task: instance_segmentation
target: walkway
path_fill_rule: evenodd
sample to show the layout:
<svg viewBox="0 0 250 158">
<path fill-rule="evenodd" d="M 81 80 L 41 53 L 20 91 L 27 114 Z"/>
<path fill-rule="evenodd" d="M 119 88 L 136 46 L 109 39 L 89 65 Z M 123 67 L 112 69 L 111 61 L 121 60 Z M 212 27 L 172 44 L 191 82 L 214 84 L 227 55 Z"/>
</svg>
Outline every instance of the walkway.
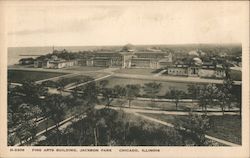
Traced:
<svg viewBox="0 0 250 158">
<path fill-rule="evenodd" d="M 41 84 L 43 82 L 51 80 L 52 81 L 59 80 L 57 79 L 64 78 L 72 77 L 77 76 L 82 74 L 78 73 L 71 73 L 73 74 L 68 74 L 55 77 L 50 78 L 37 81 L 34 83 Z"/>
<path fill-rule="evenodd" d="M 76 85 L 63 89 L 67 91 L 70 90 L 71 90 L 77 87 L 85 85 L 92 82 L 104 79 L 109 77 L 113 75 L 111 73 L 110 75 L 102 76 L 104 77 L 97 78 L 93 80 L 89 81 Z"/>
</svg>

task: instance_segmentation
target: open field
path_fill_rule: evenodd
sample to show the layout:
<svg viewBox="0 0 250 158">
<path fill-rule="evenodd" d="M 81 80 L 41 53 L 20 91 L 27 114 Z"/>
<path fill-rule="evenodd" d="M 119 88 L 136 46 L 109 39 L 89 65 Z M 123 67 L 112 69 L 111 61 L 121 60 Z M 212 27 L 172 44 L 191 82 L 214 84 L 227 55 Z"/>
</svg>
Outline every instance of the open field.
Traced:
<svg viewBox="0 0 250 158">
<path fill-rule="evenodd" d="M 73 66 L 75 67 L 63 68 L 66 70 L 83 71 L 96 71 L 101 70 L 107 68 L 105 67 L 96 67 L 82 66 Z"/>
<path fill-rule="evenodd" d="M 155 70 L 156 69 L 152 69 L 148 68 L 149 69 L 145 68 L 133 68 L 129 69 L 120 69 L 113 72 L 118 73 L 129 74 L 133 74 L 148 75 L 152 75 Z"/>
<path fill-rule="evenodd" d="M 17 83 L 21 83 L 25 81 L 37 81 L 41 80 L 55 77 L 67 74 L 65 73 L 48 72 L 29 71 L 17 70 L 8 70 L 8 81 L 11 82 Z"/>
<path fill-rule="evenodd" d="M 210 121 L 210 128 L 207 132 L 206 134 L 214 137 L 228 141 L 234 143 L 241 144 L 241 116 L 227 115 L 223 115 L 225 116 L 208 116 L 208 117 Z M 186 119 L 187 119 L 188 116 L 172 115 L 145 113 L 141 113 L 144 115 L 154 118 L 174 124 Z"/>
<path fill-rule="evenodd" d="M 138 84 L 142 86 L 146 83 L 153 82 L 155 81 L 154 80 L 150 80 L 136 79 L 123 78 L 117 77 L 110 77 L 106 79 L 109 81 L 107 87 L 113 87 L 117 85 L 124 86 L 128 85 L 129 84 Z M 164 81 L 156 81 L 154 82 L 160 83 L 162 84 L 162 88 L 158 94 L 160 96 L 167 94 L 165 93 L 171 89 L 169 88 L 174 88 L 180 90 L 186 91 L 187 93 L 187 89 L 189 84 L 185 83 L 168 82 Z"/>
</svg>

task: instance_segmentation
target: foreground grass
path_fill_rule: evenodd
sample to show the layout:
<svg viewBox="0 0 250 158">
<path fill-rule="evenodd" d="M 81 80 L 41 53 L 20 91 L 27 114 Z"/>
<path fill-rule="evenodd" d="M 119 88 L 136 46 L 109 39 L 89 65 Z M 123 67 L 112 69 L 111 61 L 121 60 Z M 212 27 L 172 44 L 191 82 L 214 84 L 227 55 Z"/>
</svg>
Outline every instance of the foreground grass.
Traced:
<svg viewBox="0 0 250 158">
<path fill-rule="evenodd" d="M 241 116 L 231 115 L 225 115 L 223 116 L 208 116 L 208 117 L 210 120 L 210 128 L 207 132 L 208 135 L 221 139 L 234 143 L 239 144 L 241 144 Z M 145 113 L 141 113 L 141 114 L 157 119 L 170 123 L 174 124 L 176 123 L 180 123 L 181 120 L 183 120 L 187 119 L 188 116 L 172 115 L 159 114 Z"/>
<path fill-rule="evenodd" d="M 240 144 L 242 143 L 241 140 L 242 139 L 241 134 L 242 129 L 241 120 L 241 116 L 236 116 L 226 115 L 224 116 L 209 116 L 211 128 L 207 133 L 208 134 L 212 136 L 217 137 L 222 139 L 227 140 L 234 143 Z"/>
<path fill-rule="evenodd" d="M 67 74 L 65 73 L 49 72 L 43 72 L 31 71 L 15 70 L 8 70 L 8 81 L 11 82 L 17 83 L 21 83 L 25 81 L 37 81 L 41 80 L 55 77 Z"/>
</svg>

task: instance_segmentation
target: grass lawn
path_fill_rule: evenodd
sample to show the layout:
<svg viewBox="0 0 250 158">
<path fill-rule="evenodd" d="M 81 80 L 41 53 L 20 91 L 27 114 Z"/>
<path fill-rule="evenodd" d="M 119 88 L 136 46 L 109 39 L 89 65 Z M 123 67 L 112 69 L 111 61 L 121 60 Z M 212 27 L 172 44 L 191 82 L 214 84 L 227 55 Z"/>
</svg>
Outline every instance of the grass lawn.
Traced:
<svg viewBox="0 0 250 158">
<path fill-rule="evenodd" d="M 136 79 L 123 78 L 117 77 L 111 77 L 107 78 L 108 82 L 109 80 L 108 87 L 114 87 L 116 85 L 125 86 L 129 84 L 138 84 L 142 86 L 146 83 L 153 82 L 155 81 L 154 80 L 150 80 Z M 170 91 L 170 88 L 174 88 L 178 90 L 186 91 L 187 92 L 188 85 L 191 84 L 183 83 L 170 82 L 164 81 L 156 81 L 154 82 L 161 83 L 162 85 L 162 87 L 159 93 L 157 94 L 160 96 L 165 95 L 167 91 Z"/>
<path fill-rule="evenodd" d="M 241 128 L 242 130 L 241 122 L 241 118 L 242 117 L 238 116 L 225 115 L 224 117 L 222 116 L 209 116 L 210 120 L 211 129 L 207 132 L 207 134 L 212 136 L 227 140 L 234 143 L 241 144 Z"/>
<path fill-rule="evenodd" d="M 29 71 L 17 70 L 8 70 L 8 81 L 11 82 L 17 83 L 21 83 L 28 80 L 29 81 L 37 81 L 41 80 L 55 77 L 63 75 L 65 75 L 65 73 L 48 72 Z"/>
<path fill-rule="evenodd" d="M 63 77 L 58 80 L 60 82 L 61 82 L 64 87 L 67 86 L 74 86 L 72 85 L 83 83 L 91 80 L 91 77 L 83 75 L 76 75 L 78 76 L 67 77 Z"/>
<path fill-rule="evenodd" d="M 242 79 L 242 72 L 237 70 L 230 70 L 230 74 L 232 79 L 237 81 L 241 81 Z"/>
<path fill-rule="evenodd" d="M 101 70 L 107 68 L 105 67 L 96 67 L 82 66 L 75 66 L 73 67 L 65 68 L 63 69 L 68 70 L 83 71 L 96 71 Z"/>
<path fill-rule="evenodd" d="M 211 128 L 207 131 L 207 135 L 208 135 L 221 139 L 234 143 L 239 144 L 241 144 L 241 117 L 239 116 L 227 115 L 223 115 L 225 116 L 208 116 L 210 120 L 210 126 Z M 181 119 L 185 119 L 189 116 L 171 115 L 159 114 L 145 113 L 141 113 L 143 114 L 150 117 L 154 118 L 171 123 L 178 123 Z"/>
<path fill-rule="evenodd" d="M 132 68 L 130 69 L 120 69 L 113 72 L 118 73 L 131 74 L 135 74 L 139 75 L 137 74 L 142 75 L 153 75 L 153 71 L 154 73 L 155 69 L 149 69 L 143 68 L 145 69 L 141 68 Z"/>
</svg>

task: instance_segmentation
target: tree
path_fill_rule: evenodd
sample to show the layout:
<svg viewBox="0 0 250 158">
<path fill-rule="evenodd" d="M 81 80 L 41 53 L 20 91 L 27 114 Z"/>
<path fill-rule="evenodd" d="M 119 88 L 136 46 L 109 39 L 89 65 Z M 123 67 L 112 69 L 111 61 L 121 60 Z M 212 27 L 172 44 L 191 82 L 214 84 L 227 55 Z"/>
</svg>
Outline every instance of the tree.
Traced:
<svg viewBox="0 0 250 158">
<path fill-rule="evenodd" d="M 201 87 L 198 85 L 190 84 L 192 85 L 188 85 L 188 92 L 191 97 L 192 101 L 195 101 L 193 100 L 198 99 L 200 92 Z"/>
<path fill-rule="evenodd" d="M 18 111 L 15 115 L 19 118 L 19 125 L 18 125 L 16 130 L 16 134 L 20 141 L 21 146 L 22 145 L 24 140 L 24 143 L 26 143 L 30 140 L 34 138 L 36 134 L 36 124 L 34 119 L 33 121 L 34 115 L 32 112 L 31 106 L 30 106 L 27 104 L 21 104 L 19 107 Z"/>
<path fill-rule="evenodd" d="M 97 83 L 93 81 L 81 87 L 79 87 L 79 92 L 80 96 L 83 101 L 83 105 L 86 105 L 86 108 L 90 108 L 93 109 L 95 105 L 95 104 L 99 102 L 98 97 L 97 97 L 99 93 L 99 90 L 96 84 Z"/>
<path fill-rule="evenodd" d="M 14 134 L 19 138 L 21 145 L 23 140 L 26 144 L 30 138 L 33 139 L 36 134 L 36 121 L 38 117 L 43 116 L 43 112 L 42 114 L 41 111 L 42 98 L 47 95 L 47 89 L 42 86 L 38 85 L 33 82 L 24 81 L 22 86 L 21 86 L 14 87 L 8 86 L 8 115 L 10 120 L 8 120 L 8 130 L 14 133 Z"/>
<path fill-rule="evenodd" d="M 62 96 L 62 93 L 67 83 L 66 79 L 63 78 L 63 79 L 58 80 L 56 84 L 57 88 L 57 89 L 60 93 Z"/>
<path fill-rule="evenodd" d="M 183 141 L 186 145 L 190 145 L 193 144 L 199 146 L 206 145 L 205 135 L 206 131 L 210 128 L 209 121 L 208 117 L 205 115 L 201 115 L 193 114 L 191 111 L 188 116 L 188 118 L 184 118 L 180 119 L 176 124 L 175 122 L 175 129 L 182 135 Z"/>
<path fill-rule="evenodd" d="M 152 100 L 153 101 L 155 99 L 161 88 L 161 83 L 151 82 L 147 83 L 145 83 L 143 89 L 146 93 Z"/>
<path fill-rule="evenodd" d="M 231 109 L 231 105 L 233 101 L 232 89 L 233 85 L 233 81 L 230 79 L 225 79 L 223 82 L 222 86 L 219 86 L 218 91 L 218 99 L 217 97 L 218 102 L 221 107 L 221 109 L 224 116 L 224 111 L 226 106 L 228 106 L 228 109 Z"/>
<path fill-rule="evenodd" d="M 140 85 L 133 85 L 130 84 L 126 85 L 126 97 L 128 101 L 129 107 L 131 106 L 131 102 L 135 97 L 139 95 L 140 91 Z"/>
<path fill-rule="evenodd" d="M 52 94 L 47 97 L 47 104 L 48 104 L 50 109 L 51 119 L 55 122 L 56 126 L 57 130 L 58 129 L 60 121 L 62 121 L 62 120 L 64 117 L 65 112 L 64 111 L 66 107 L 66 104 L 64 99 L 63 96 L 62 96 L 58 94 Z"/>
<path fill-rule="evenodd" d="M 199 104 L 202 108 L 203 111 L 205 108 L 205 114 L 207 114 L 207 107 L 208 105 L 213 106 L 215 106 L 217 104 L 218 94 L 218 88 L 213 84 L 209 84 L 207 85 L 202 88 L 201 89 L 199 97 Z"/>
<path fill-rule="evenodd" d="M 120 86 L 121 85 L 118 85 L 114 86 L 114 92 L 117 98 L 120 98 L 126 95 L 126 89 L 125 88 Z"/>
<path fill-rule="evenodd" d="M 47 133 L 49 122 L 49 120 L 52 114 L 52 109 L 51 111 L 50 104 L 46 102 L 49 102 L 45 100 L 44 104 L 42 105 L 44 105 L 41 110 L 42 110 L 43 115 L 45 118 L 45 129 Z"/>
<path fill-rule="evenodd" d="M 105 102 L 106 100 L 106 105 L 104 106 L 109 107 L 111 103 L 114 99 L 116 96 L 116 94 L 113 88 L 103 88 L 101 92 L 104 99 Z"/>
<path fill-rule="evenodd" d="M 176 107 L 176 110 L 178 110 L 178 105 L 181 98 L 183 98 L 183 97 L 185 93 L 183 91 L 174 89 L 171 89 L 169 93 L 171 99 L 173 99 Z"/>
<path fill-rule="evenodd" d="M 15 88 L 15 93 L 20 96 L 21 96 L 24 103 L 30 104 L 35 106 L 36 105 L 40 105 L 41 97 L 46 96 L 48 93 L 48 89 L 40 85 L 36 84 L 33 82 L 26 81 L 22 83 L 24 84 L 23 85 Z"/>
<path fill-rule="evenodd" d="M 32 112 L 33 113 L 35 118 L 35 123 L 38 119 L 40 115 L 41 117 L 42 112 L 41 108 L 39 106 L 35 106 L 31 108 Z"/>
<path fill-rule="evenodd" d="M 99 82 L 99 86 L 102 90 L 104 88 L 108 85 L 109 81 L 107 80 L 102 80 Z"/>
<path fill-rule="evenodd" d="M 223 60 L 222 63 L 222 69 L 225 73 L 224 79 L 231 79 L 230 70 L 230 65 L 227 61 Z"/>
<path fill-rule="evenodd" d="M 66 104 L 64 100 L 63 96 L 62 96 L 58 94 L 51 94 L 53 95 L 49 95 L 46 99 L 46 103 L 50 106 L 48 106 L 49 110 L 49 113 L 48 113 L 50 117 L 54 122 L 56 127 L 57 137 L 57 145 L 59 142 L 60 131 L 59 128 L 60 123 L 64 118 L 65 114 L 65 110 Z"/>
</svg>

